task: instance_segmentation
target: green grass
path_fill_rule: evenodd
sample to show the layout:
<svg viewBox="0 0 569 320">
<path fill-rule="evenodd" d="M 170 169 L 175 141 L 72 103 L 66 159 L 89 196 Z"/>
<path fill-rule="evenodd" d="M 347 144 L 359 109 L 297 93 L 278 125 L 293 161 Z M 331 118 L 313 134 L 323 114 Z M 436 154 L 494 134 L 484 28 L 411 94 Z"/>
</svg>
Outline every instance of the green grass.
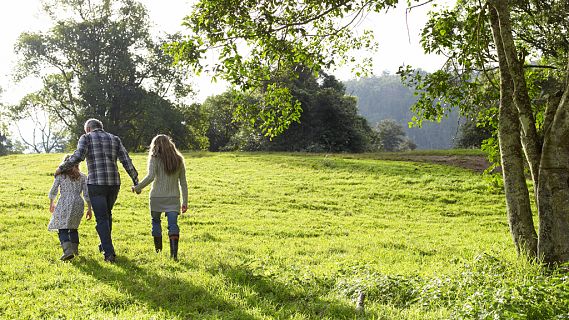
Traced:
<svg viewBox="0 0 569 320">
<path fill-rule="evenodd" d="M 486 183 L 479 174 L 458 168 L 428 164 L 377 160 L 372 156 L 221 153 L 191 153 L 185 155 L 189 188 L 189 212 L 181 217 L 180 262 L 170 261 L 167 250 L 159 255 L 153 252 L 146 190 L 139 196 L 129 193 L 129 178 L 121 168 L 123 186 L 113 213 L 114 221 L 113 239 L 119 258 L 115 265 L 106 264 L 98 252 L 94 221 L 83 221 L 79 231 L 81 236 L 80 257 L 69 263 L 59 262 L 60 250 L 56 234 L 46 231 L 49 218 L 47 193 L 53 180 L 52 174 L 63 155 L 21 155 L 0 157 L 0 318 L 39 319 L 50 318 L 133 319 L 408 319 L 481 318 L 548 318 L 569 313 L 568 281 L 562 274 L 546 272 L 517 258 L 509 234 L 503 197 L 489 192 Z M 356 312 L 354 300 L 359 290 L 366 292 L 365 314 Z M 142 176 L 146 173 L 146 155 L 136 154 L 133 159 Z"/>
</svg>

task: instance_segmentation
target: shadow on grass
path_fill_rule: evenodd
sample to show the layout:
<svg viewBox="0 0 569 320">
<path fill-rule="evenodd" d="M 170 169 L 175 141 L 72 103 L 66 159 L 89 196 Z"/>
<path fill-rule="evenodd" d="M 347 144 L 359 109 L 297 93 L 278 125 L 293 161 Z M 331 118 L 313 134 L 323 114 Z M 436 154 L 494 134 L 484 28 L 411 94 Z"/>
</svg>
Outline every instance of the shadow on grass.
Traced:
<svg viewBox="0 0 569 320">
<path fill-rule="evenodd" d="M 361 159 L 343 158 L 340 156 L 312 155 L 308 157 L 303 157 L 299 155 L 294 155 L 282 160 L 271 157 L 257 157 L 254 160 L 266 166 L 276 166 L 281 170 L 283 165 L 290 167 L 332 173 L 342 172 L 371 175 L 392 176 L 415 176 L 420 169 L 422 172 L 433 171 L 435 167 L 431 168 L 429 164 L 399 161 L 381 162 L 359 161 L 362 160 L 375 160 L 373 159 Z"/>
<path fill-rule="evenodd" d="M 308 154 L 301 153 L 297 154 L 282 154 L 281 157 L 266 157 L 258 156 L 254 159 L 259 162 L 265 162 L 271 165 L 287 164 L 285 165 L 301 168 L 306 168 L 318 171 L 326 171 L 333 172 L 342 171 L 354 173 L 375 174 L 380 174 L 383 176 L 395 176 L 406 175 L 415 176 L 419 170 L 423 173 L 440 173 L 441 168 L 446 168 L 443 170 L 457 170 L 461 171 L 471 166 L 460 165 L 461 162 L 476 162 L 475 160 L 467 160 L 481 158 L 478 156 L 463 156 L 464 161 L 455 160 L 461 156 L 448 156 L 450 157 L 431 155 L 420 155 L 392 153 L 376 154 Z M 477 168 L 469 168 L 477 172 L 482 172 L 488 165 Z M 485 161 L 484 158 L 478 162 Z"/>
<path fill-rule="evenodd" d="M 272 318 L 281 319 L 301 318 L 316 319 L 328 318 L 335 319 L 354 319 L 358 314 L 353 307 L 338 301 L 328 300 L 323 300 L 322 296 L 327 294 L 331 286 L 326 284 L 319 283 L 315 287 L 311 285 L 290 284 L 288 285 L 270 277 L 257 274 L 247 265 L 235 266 L 222 263 L 207 268 L 208 272 L 214 276 L 222 277 L 232 290 L 237 290 L 236 294 L 242 295 L 250 309 L 262 310 L 264 315 Z"/>
<path fill-rule="evenodd" d="M 119 311 L 137 302 L 148 307 L 149 309 L 166 311 L 172 316 L 176 315 L 184 319 L 197 319 L 209 316 L 226 318 L 243 319 L 256 319 L 221 297 L 214 294 L 205 288 L 179 278 L 176 274 L 180 272 L 178 268 L 166 265 L 162 266 L 166 269 L 172 269 L 171 275 L 159 275 L 153 271 L 142 268 L 128 258 L 121 256 L 114 265 L 108 265 L 101 260 L 83 256 L 82 262 L 73 265 L 82 272 L 91 276 L 100 282 L 113 287 L 121 293 L 119 297 L 110 293 L 108 297 L 96 297 L 98 306 L 102 309 L 115 314 Z"/>
<path fill-rule="evenodd" d="M 207 158 L 212 157 L 216 155 L 216 153 L 209 152 L 205 151 L 184 151 L 183 154 L 185 158 Z"/>
</svg>

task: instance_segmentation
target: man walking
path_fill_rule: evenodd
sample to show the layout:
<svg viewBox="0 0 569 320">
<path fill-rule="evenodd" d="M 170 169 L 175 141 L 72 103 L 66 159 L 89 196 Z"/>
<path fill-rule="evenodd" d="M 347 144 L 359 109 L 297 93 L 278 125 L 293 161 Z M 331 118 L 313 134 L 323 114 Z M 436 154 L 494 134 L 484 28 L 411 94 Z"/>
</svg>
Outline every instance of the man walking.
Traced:
<svg viewBox="0 0 569 320">
<path fill-rule="evenodd" d="M 56 175 L 86 159 L 88 171 L 88 177 L 87 182 L 89 195 L 96 220 L 96 229 L 100 239 L 99 249 L 104 255 L 106 261 L 111 263 L 115 262 L 116 256 L 111 236 L 112 226 L 112 209 L 117 197 L 120 187 L 120 178 L 116 162 L 118 158 L 131 178 L 134 185 L 138 185 L 138 173 L 121 141 L 118 137 L 103 130 L 103 124 L 98 119 L 90 119 L 85 122 L 84 129 L 86 133 L 79 138 L 77 148 L 69 159 L 60 165 L 54 174 Z"/>
</svg>

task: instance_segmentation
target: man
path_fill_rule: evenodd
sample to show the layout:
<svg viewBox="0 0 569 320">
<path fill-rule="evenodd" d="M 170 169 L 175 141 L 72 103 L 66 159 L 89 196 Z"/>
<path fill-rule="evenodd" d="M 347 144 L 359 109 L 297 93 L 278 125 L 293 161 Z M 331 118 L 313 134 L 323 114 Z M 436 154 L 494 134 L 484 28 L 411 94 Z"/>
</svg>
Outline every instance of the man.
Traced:
<svg viewBox="0 0 569 320">
<path fill-rule="evenodd" d="M 54 175 L 56 175 L 86 159 L 88 171 L 88 192 L 96 220 L 96 229 L 100 239 L 99 249 L 104 255 L 106 261 L 111 263 L 115 262 L 116 256 L 111 236 L 112 226 L 112 209 L 117 197 L 120 187 L 120 178 L 116 162 L 118 158 L 131 178 L 134 185 L 138 185 L 138 173 L 121 141 L 118 137 L 103 130 L 103 124 L 98 119 L 88 119 L 84 126 L 85 134 L 80 137 L 77 148 L 71 157 L 59 166 Z"/>
</svg>

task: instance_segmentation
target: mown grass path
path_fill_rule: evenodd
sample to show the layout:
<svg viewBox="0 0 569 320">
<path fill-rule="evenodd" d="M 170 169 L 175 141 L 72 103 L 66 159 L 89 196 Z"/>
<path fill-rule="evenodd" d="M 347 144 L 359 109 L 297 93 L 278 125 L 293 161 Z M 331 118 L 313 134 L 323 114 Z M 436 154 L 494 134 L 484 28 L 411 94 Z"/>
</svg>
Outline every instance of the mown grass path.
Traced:
<svg viewBox="0 0 569 320">
<path fill-rule="evenodd" d="M 17 155 L 0 157 L 0 318 L 185 319 L 306 319 L 367 317 L 372 318 L 443 318 L 449 316 L 449 304 L 426 307 L 384 298 L 377 279 L 397 279 L 430 278 L 456 272 L 483 252 L 494 254 L 508 261 L 515 259 L 506 221 L 503 196 L 489 193 L 479 174 L 459 168 L 421 163 L 385 161 L 355 156 L 223 153 L 185 153 L 189 187 L 189 212 L 181 217 L 180 262 L 171 261 L 166 253 L 153 253 L 146 189 L 139 197 L 129 192 L 130 180 L 122 170 L 123 185 L 114 212 L 114 239 L 119 261 L 113 265 L 106 264 L 96 249 L 98 242 L 93 221 L 83 221 L 79 230 L 81 236 L 80 257 L 69 263 L 59 262 L 60 251 L 56 234 L 46 230 L 49 217 L 47 193 L 53 180 L 52 174 L 63 155 Z M 354 308 L 353 295 L 360 289 L 369 291 L 365 315 L 358 315 Z M 136 154 L 133 159 L 142 177 L 146 172 L 146 155 Z"/>
</svg>

